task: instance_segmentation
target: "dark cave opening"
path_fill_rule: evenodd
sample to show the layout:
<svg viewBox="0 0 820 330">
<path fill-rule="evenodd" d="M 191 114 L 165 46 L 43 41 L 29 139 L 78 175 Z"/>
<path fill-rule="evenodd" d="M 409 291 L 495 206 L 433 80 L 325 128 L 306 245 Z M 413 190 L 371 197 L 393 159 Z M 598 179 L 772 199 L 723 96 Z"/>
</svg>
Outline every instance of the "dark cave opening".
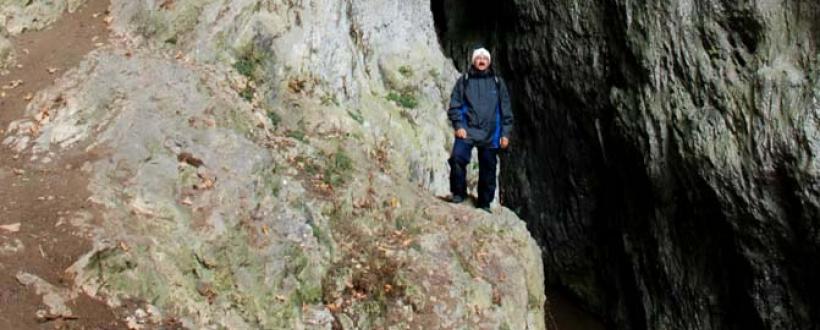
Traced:
<svg viewBox="0 0 820 330">
<path fill-rule="evenodd" d="M 496 54 L 498 35 L 503 28 L 501 24 L 508 20 L 511 11 L 509 3 L 489 0 L 431 0 L 431 7 L 434 17 L 435 27 L 442 47 L 445 53 L 452 59 L 454 64 L 460 71 L 464 71 L 469 64 L 468 58 L 470 50 L 479 46 L 487 48 L 492 54 Z"/>
<path fill-rule="evenodd" d="M 527 108 L 528 98 L 515 96 L 532 92 L 519 84 L 519 79 L 509 76 L 515 73 L 515 62 L 503 44 L 508 33 L 513 33 L 512 24 L 515 20 L 513 3 L 488 0 L 471 1 L 467 0 L 431 0 L 431 7 L 437 32 L 442 49 L 459 71 L 463 72 L 469 64 L 468 57 L 471 50 L 480 45 L 490 50 L 493 56 L 493 67 L 506 81 L 514 98 L 513 108 L 518 118 L 522 118 L 529 125 L 517 125 L 516 136 L 527 136 L 545 127 L 538 127 L 549 120 L 550 115 L 544 111 L 520 113 L 519 109 Z M 549 271 L 545 270 L 547 277 L 545 284 L 553 311 L 550 317 L 557 322 L 559 329 L 605 329 L 603 318 L 591 310 L 584 300 L 557 278 L 549 275 Z M 509 187 L 509 183 L 502 177 L 500 182 L 502 199 L 529 199 L 525 191 Z M 520 148 L 521 153 L 537 148 L 540 142 L 532 139 L 519 139 L 520 143 L 530 144 L 525 148 Z M 526 214 L 527 204 L 513 204 L 505 204 L 521 215 Z M 551 159 L 545 159 L 544 166 L 558 177 L 559 167 L 552 165 Z M 510 157 L 502 154 L 501 169 L 503 173 Z M 544 242 L 535 237 L 543 247 Z M 528 227 L 535 222 L 528 221 Z M 557 136 L 553 140 L 561 140 Z M 534 156 L 529 154 L 522 157 Z"/>
<path fill-rule="evenodd" d="M 818 273 L 817 267 L 806 266 L 818 250 L 804 247 L 812 244 L 811 211 L 797 193 L 802 184 L 785 174 L 777 175 L 769 182 L 746 182 L 775 197 L 771 208 L 787 210 L 782 214 L 754 214 L 745 194 L 708 175 L 710 166 L 694 156 L 689 127 L 647 116 L 647 100 L 666 100 L 657 92 L 686 95 L 698 111 L 706 110 L 704 100 L 714 90 L 689 83 L 700 79 L 699 69 L 684 60 L 692 47 L 677 46 L 667 41 L 678 37 L 646 26 L 629 26 L 637 9 L 622 1 L 594 1 L 581 4 L 557 0 L 503 2 L 456 0 L 430 0 L 440 47 L 460 71 L 466 69 L 468 51 L 480 43 L 492 51 L 494 68 L 504 78 L 511 93 L 516 123 L 510 152 L 501 156 L 500 194 L 503 205 L 518 213 L 542 248 L 547 288 L 562 292 L 585 310 L 606 320 L 607 328 L 628 329 L 662 328 L 759 329 L 783 324 L 784 320 L 811 320 L 817 295 L 789 290 L 794 286 L 816 293 L 817 285 L 806 279 Z M 762 19 L 730 3 L 714 2 L 726 6 L 725 14 L 699 8 L 702 18 L 687 29 L 708 53 L 723 37 L 732 48 L 756 50 L 767 27 Z M 773 313 L 759 304 L 771 295 L 794 304 L 790 311 Z M 654 90 L 653 76 L 663 76 L 689 87 L 678 90 Z M 803 283 L 768 283 L 764 272 L 774 272 Z M 645 65 L 660 53 L 671 65 L 659 67 Z M 667 101 L 654 110 L 664 114 L 682 105 Z M 817 41 L 817 20 L 806 20 L 810 38 Z M 712 22 L 724 22 L 722 34 L 708 35 Z M 795 15 L 813 18 L 820 5 Z M 780 232 L 791 240 L 770 238 Z M 791 164 L 782 173 L 797 172 Z M 743 59 L 740 66 L 744 69 L 752 64 Z M 659 42 L 649 45 L 648 34 Z M 784 250 L 788 257 L 777 255 Z"/>
<path fill-rule="evenodd" d="M 765 327 L 749 294 L 753 289 L 753 267 L 744 256 L 744 248 L 714 188 L 694 174 L 699 170 L 679 154 L 671 153 L 664 174 L 650 178 L 641 144 L 623 133 L 624 125 L 616 116 L 611 89 L 625 90 L 648 82 L 651 72 L 641 65 L 641 54 L 628 44 L 624 9 L 615 2 L 596 1 L 587 5 L 593 16 L 586 31 L 571 30 L 580 19 L 550 6 L 561 1 L 508 2 L 453 0 L 430 0 L 440 45 L 459 70 L 465 70 L 469 49 L 480 43 L 492 51 L 494 67 L 505 79 L 512 95 L 516 122 L 512 150 L 501 157 L 500 193 L 503 204 L 519 214 L 544 251 L 546 286 L 557 300 L 585 311 L 584 317 L 617 329 L 643 329 L 658 324 L 658 315 L 680 317 L 667 321 L 679 327 L 695 325 L 705 328 L 756 329 Z M 708 316 L 694 322 L 684 319 L 700 307 Z M 665 148 L 678 151 L 687 144 L 670 137 Z M 567 46 L 566 35 L 582 40 L 580 49 Z M 660 259 L 682 269 L 664 269 Z M 682 68 L 676 66 L 674 74 L 683 76 Z M 588 328 L 568 326 L 561 329 Z"/>
</svg>

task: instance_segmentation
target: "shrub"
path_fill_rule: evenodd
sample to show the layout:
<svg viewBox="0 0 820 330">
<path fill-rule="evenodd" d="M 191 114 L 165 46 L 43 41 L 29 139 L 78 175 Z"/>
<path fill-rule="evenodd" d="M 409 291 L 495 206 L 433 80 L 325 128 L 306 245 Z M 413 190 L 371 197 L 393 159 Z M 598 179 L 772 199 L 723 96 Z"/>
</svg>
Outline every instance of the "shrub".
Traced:
<svg viewBox="0 0 820 330">
<path fill-rule="evenodd" d="M 418 102 L 415 97 L 414 93 L 407 91 L 402 92 L 399 94 L 394 91 L 390 91 L 387 96 L 386 95 L 387 100 L 391 101 L 404 108 L 410 109 L 414 109 L 418 106 Z"/>
</svg>

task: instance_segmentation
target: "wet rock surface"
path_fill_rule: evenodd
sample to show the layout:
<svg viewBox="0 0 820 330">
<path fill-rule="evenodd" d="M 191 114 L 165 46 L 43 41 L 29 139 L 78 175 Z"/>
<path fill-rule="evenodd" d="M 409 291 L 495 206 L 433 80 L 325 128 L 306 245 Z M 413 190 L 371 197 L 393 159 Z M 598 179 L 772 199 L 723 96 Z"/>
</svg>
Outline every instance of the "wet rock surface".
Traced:
<svg viewBox="0 0 820 330">
<path fill-rule="evenodd" d="M 495 48 L 498 69 L 505 74 L 514 97 L 517 122 L 514 152 L 506 159 L 502 183 L 504 199 L 524 218 L 545 250 L 545 266 L 549 281 L 566 287 L 616 328 L 725 329 L 809 329 L 818 324 L 820 287 L 812 279 L 818 276 L 820 200 L 820 133 L 819 27 L 820 5 L 813 1 L 736 2 L 728 1 L 664 1 L 649 3 L 622 1 L 543 1 L 515 1 L 507 6 L 487 2 L 433 1 L 445 49 L 456 58 L 463 57 L 465 46 L 479 40 Z M 465 7 L 486 8 L 473 17 L 484 17 L 484 24 L 454 17 Z M 484 34 L 466 33 L 477 25 Z"/>
<path fill-rule="evenodd" d="M 92 238 L 93 248 L 65 270 L 73 294 L 84 293 L 129 314 L 124 319 L 131 329 L 163 326 L 290 329 L 455 328 L 545 329 L 543 268 L 538 247 L 516 215 L 500 207 L 490 215 L 467 206 L 452 206 L 433 196 L 446 192 L 446 161 L 450 131 L 442 108 L 456 71 L 438 49 L 428 6 L 419 3 L 355 2 L 179 1 L 111 1 L 111 44 L 92 51 L 79 66 L 64 73 L 54 85 L 33 95 L 24 118 L 10 123 L 2 140 L 4 149 L 34 164 L 61 166 L 66 152 L 95 155 L 74 168 L 88 176 L 89 219 L 77 225 Z"/>
</svg>

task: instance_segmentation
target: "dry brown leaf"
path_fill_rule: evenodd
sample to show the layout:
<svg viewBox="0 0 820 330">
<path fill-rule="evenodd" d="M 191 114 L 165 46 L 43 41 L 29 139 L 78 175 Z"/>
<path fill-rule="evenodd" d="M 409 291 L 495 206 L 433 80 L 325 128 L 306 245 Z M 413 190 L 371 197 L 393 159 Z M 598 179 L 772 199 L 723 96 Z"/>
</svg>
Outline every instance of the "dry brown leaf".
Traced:
<svg viewBox="0 0 820 330">
<path fill-rule="evenodd" d="M 338 312 L 341 308 L 342 307 L 334 303 L 330 303 L 325 305 L 330 312 L 334 313 Z"/>
<path fill-rule="evenodd" d="M 11 89 L 18 87 L 23 84 L 23 80 L 15 80 L 2 87 L 2 88 L 6 90 Z"/>
<path fill-rule="evenodd" d="M 174 0 L 165 0 L 159 5 L 160 9 L 167 10 L 173 10 Z"/>
<path fill-rule="evenodd" d="M 29 133 L 34 136 L 38 135 L 39 134 L 40 126 L 38 123 L 34 123 L 36 124 L 29 127 Z"/>
<path fill-rule="evenodd" d="M 21 224 L 19 223 L 13 223 L 15 224 L 0 225 L 0 230 L 6 231 L 7 232 L 14 233 L 19 232 Z"/>
</svg>

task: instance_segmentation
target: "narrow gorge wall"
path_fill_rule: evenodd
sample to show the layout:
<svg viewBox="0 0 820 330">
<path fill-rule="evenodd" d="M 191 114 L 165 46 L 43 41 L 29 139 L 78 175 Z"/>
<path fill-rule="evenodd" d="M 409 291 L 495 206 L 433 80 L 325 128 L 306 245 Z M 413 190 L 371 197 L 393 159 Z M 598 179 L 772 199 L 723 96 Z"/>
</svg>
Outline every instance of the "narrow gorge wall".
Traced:
<svg viewBox="0 0 820 330">
<path fill-rule="evenodd" d="M 443 47 L 459 64 L 467 46 L 480 41 L 494 49 L 497 69 L 505 75 L 514 97 L 517 124 L 513 152 L 506 155 L 502 171 L 502 198 L 524 218 L 544 248 L 544 261 L 549 282 L 566 288 L 618 328 L 681 329 L 803 329 L 819 323 L 818 248 L 820 244 L 820 133 L 820 86 L 817 47 L 820 42 L 820 5 L 815 1 L 736 1 L 702 0 L 639 2 L 619 0 L 581 2 L 560 0 L 519 0 L 506 4 L 441 0 L 432 2 Z"/>
</svg>

